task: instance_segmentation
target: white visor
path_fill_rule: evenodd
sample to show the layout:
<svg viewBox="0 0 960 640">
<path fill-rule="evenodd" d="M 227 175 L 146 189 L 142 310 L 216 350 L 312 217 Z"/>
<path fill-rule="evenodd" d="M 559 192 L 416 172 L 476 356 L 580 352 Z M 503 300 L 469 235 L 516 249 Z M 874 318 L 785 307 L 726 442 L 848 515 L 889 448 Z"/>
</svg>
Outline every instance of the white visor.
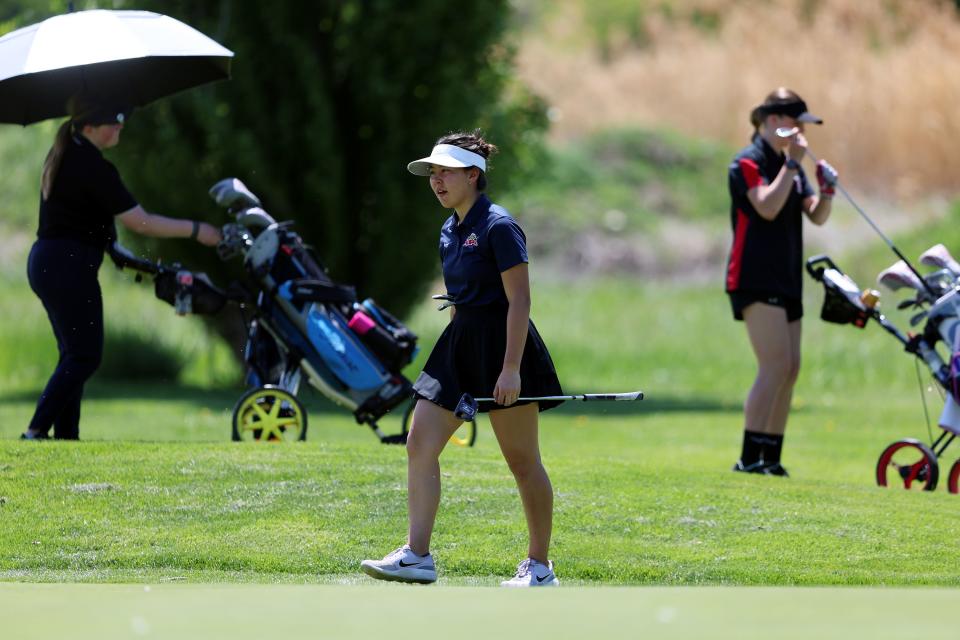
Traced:
<svg viewBox="0 0 960 640">
<path fill-rule="evenodd" d="M 454 145 L 442 144 L 434 146 L 430 156 L 408 163 L 408 170 L 415 175 L 424 176 L 429 176 L 431 171 L 431 165 L 436 165 L 455 168 L 467 168 L 476 166 L 482 171 L 486 171 L 486 162 L 483 156 Z"/>
</svg>

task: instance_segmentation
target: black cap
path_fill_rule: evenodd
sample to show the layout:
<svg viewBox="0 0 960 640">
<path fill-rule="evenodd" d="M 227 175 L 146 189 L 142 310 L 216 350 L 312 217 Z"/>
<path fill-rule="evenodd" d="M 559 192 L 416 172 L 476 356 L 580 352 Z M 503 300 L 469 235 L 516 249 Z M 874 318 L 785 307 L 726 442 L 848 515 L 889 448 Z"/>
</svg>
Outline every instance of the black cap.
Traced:
<svg viewBox="0 0 960 640">
<path fill-rule="evenodd" d="M 79 126 L 87 125 L 96 126 L 110 124 L 123 124 L 128 120 L 133 111 L 133 107 L 121 103 L 115 100 L 99 99 L 86 95 L 79 95 L 71 98 L 68 103 L 68 111 L 73 122 Z"/>
<path fill-rule="evenodd" d="M 772 114 L 780 114 L 788 116 L 800 122 L 819 124 L 823 124 L 823 119 L 809 113 L 806 103 L 800 99 L 778 99 L 769 100 L 760 105 L 756 108 L 758 112 L 764 116 Z"/>
</svg>

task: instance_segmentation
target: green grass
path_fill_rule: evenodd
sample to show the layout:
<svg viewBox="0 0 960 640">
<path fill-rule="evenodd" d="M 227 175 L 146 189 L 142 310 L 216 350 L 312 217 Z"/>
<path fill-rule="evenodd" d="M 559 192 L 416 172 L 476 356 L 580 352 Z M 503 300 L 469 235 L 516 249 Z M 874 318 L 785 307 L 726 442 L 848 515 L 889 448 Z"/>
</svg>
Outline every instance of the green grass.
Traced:
<svg viewBox="0 0 960 640">
<path fill-rule="evenodd" d="M 54 121 L 49 121 L 29 127 L 0 126 L 0 165 L 3 169 L 0 173 L 0 193 L 4 194 L 0 207 L 0 224 L 22 229 L 35 229 L 40 190 L 40 177 L 44 159 L 53 140 L 59 123 Z"/>
<path fill-rule="evenodd" d="M 791 479 L 746 477 L 728 472 L 739 449 L 742 398 L 754 372 L 742 326 L 731 321 L 722 295 L 713 289 L 648 286 L 613 281 L 575 288 L 539 287 L 534 311 L 568 391 L 644 390 L 649 398 L 638 405 L 572 403 L 543 415 L 542 448 L 557 494 L 554 554 L 564 580 L 571 584 L 704 585 L 958 585 L 956 545 L 944 544 L 960 524 L 956 497 L 943 490 L 924 494 L 874 487 L 873 468 L 881 449 L 896 438 L 927 435 L 912 363 L 883 332 L 823 324 L 814 318 L 819 292 L 810 288 L 803 369 L 788 434 L 785 459 Z M 382 446 L 347 414 L 305 392 L 310 418 L 309 441 L 299 446 L 255 446 L 229 443 L 229 415 L 240 389 L 94 384 L 85 403 L 81 443 L 24 443 L 13 440 L 28 419 L 36 396 L 28 390 L 5 393 L 0 404 L 0 514 L 18 526 L 0 529 L 0 579 L 32 581 L 153 581 L 175 578 L 206 582 L 323 581 L 354 573 L 359 559 L 383 554 L 402 540 L 405 524 L 403 449 Z M 525 533 L 515 489 L 483 418 L 476 449 L 451 448 L 443 455 L 445 496 L 434 547 L 447 584 L 495 584 L 525 552 Z M 445 316 L 425 306 L 411 319 L 428 349 Z M 389 415 L 383 422 L 387 431 L 399 429 L 399 419 Z"/>
<path fill-rule="evenodd" d="M 240 372 L 226 345 L 196 317 L 176 317 L 169 305 L 156 299 L 149 281 L 136 285 L 128 272 L 119 273 L 107 257 L 99 273 L 104 301 L 105 329 L 104 361 L 95 379 L 106 382 L 125 381 L 178 381 L 190 385 L 213 386 L 231 383 L 239 379 Z M 0 317 L 5 318 L 0 334 L 0 391 L 36 389 L 42 386 L 56 365 L 57 349 L 43 306 L 29 287 L 26 276 L 26 248 L 21 246 L 18 258 L 11 258 L 5 267 L 0 259 L 0 287 L 5 293 L 0 299 Z M 13 235 L 20 245 L 30 242 L 21 235 Z"/>
<path fill-rule="evenodd" d="M 670 412 L 651 415 L 555 413 L 543 422 L 543 455 L 554 481 L 557 498 L 554 556 L 565 581 L 579 584 L 914 585 L 957 586 L 957 550 L 947 542 L 960 524 L 955 497 L 943 491 L 923 494 L 875 488 L 871 470 L 881 447 L 904 432 L 863 426 L 840 438 L 822 423 L 829 411 L 801 411 L 792 428 L 787 459 L 794 474 L 790 480 L 737 476 L 728 471 L 737 446 L 737 416 L 733 413 Z M 202 582 L 290 581 L 313 582 L 353 573 L 361 558 L 383 554 L 402 538 L 405 525 L 403 449 L 378 445 L 373 437 L 338 415 L 317 412 L 311 440 L 302 446 L 262 447 L 225 443 L 94 441 L 77 444 L 3 442 L 0 448 L 3 521 L 19 523 L 0 534 L 0 579 L 36 581 L 154 581 L 179 577 Z M 525 534 L 514 486 L 484 424 L 476 449 L 451 448 L 444 456 L 445 497 L 434 545 L 446 583 L 496 583 L 525 551 Z M 219 430 L 208 415 L 196 427 L 222 442 L 226 437 L 226 415 Z M 164 403 L 129 402 L 133 412 L 160 412 Z M 172 422 L 181 420 L 175 404 L 166 411 Z M 149 432 L 136 431 L 131 436 L 149 439 Z"/>
<path fill-rule="evenodd" d="M 720 144 L 693 139 L 670 132 L 628 128 L 618 128 L 604 131 L 552 148 L 539 169 L 522 189 L 503 195 L 502 202 L 529 227 L 530 237 L 543 242 L 543 236 L 552 240 L 543 244 L 543 251 L 566 246 L 587 229 L 614 234 L 648 234 L 657 230 L 665 220 L 702 224 L 727 211 L 729 206 L 725 177 L 726 167 L 735 150 Z"/>
</svg>

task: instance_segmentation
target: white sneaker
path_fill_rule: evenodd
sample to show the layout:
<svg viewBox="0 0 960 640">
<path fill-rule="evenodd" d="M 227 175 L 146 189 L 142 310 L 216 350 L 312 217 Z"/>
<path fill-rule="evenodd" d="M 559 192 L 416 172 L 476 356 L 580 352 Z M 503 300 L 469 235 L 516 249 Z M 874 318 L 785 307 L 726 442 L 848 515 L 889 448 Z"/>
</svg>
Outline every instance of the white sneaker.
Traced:
<svg viewBox="0 0 960 640">
<path fill-rule="evenodd" d="M 414 553 L 407 544 L 389 554 L 381 560 L 363 560 L 360 566 L 361 571 L 374 579 L 392 581 L 426 584 L 435 582 L 437 578 L 434 562 L 431 555 L 420 556 Z"/>
<path fill-rule="evenodd" d="M 553 570 L 553 562 L 549 561 L 546 565 L 531 558 L 527 558 L 520 562 L 515 576 L 509 580 L 501 582 L 501 586 L 506 587 L 526 587 L 559 586 L 560 583 Z"/>
</svg>

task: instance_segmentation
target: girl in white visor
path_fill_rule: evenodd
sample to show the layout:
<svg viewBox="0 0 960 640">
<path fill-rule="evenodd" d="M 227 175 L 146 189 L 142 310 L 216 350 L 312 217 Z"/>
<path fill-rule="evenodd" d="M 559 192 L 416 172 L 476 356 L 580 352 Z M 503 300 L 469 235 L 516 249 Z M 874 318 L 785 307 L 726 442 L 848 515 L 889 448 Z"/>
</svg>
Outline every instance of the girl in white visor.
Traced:
<svg viewBox="0 0 960 640">
<path fill-rule="evenodd" d="M 447 295 L 452 302 L 450 323 L 442 333 L 414 385 L 417 401 L 407 442 L 409 527 L 407 543 L 381 560 L 364 560 L 360 569 L 376 579 L 428 583 L 436 581 L 436 569 L 429 547 L 441 496 L 439 454 L 462 422 L 454 413 L 462 396 L 493 397 L 495 402 L 480 403 L 479 410 L 487 413 L 505 459 L 517 482 L 529 533 L 529 547 L 513 578 L 501 584 L 514 587 L 559 585 L 548 556 L 552 527 L 553 489 L 541 461 L 538 440 L 538 413 L 559 403 L 518 401 L 519 396 L 559 396 L 562 391 L 549 353 L 530 318 L 531 300 L 525 235 L 513 216 L 485 196 L 487 161 L 497 148 L 475 133 L 453 133 L 439 139 L 430 155 L 407 165 L 412 174 L 429 177 L 429 185 L 443 207 L 453 211 L 441 228 L 439 249 Z"/>
</svg>

